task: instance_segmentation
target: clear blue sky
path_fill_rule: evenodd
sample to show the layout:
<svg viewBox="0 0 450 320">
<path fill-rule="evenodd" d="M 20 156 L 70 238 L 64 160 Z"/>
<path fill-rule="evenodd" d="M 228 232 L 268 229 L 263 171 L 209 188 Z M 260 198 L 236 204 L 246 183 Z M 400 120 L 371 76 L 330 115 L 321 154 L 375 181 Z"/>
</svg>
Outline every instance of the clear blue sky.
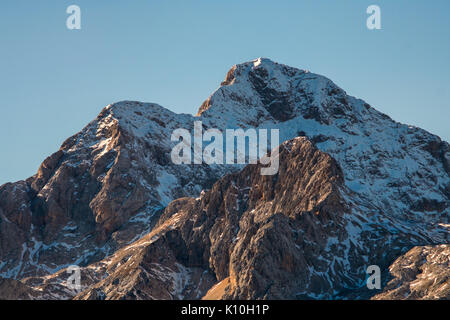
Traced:
<svg viewBox="0 0 450 320">
<path fill-rule="evenodd" d="M 450 141 L 450 1 L 446 0 L 370 0 L 291 0 L 179 0 L 112 1 L 108 0 L 55 0 L 27 1 L 0 1 L 0 184 L 26 178 L 34 174 L 45 157 L 57 150 L 64 140 L 78 131 L 91 120 L 109 103 L 126 99 L 158 103 L 176 112 L 195 113 L 200 105 L 218 86 L 231 66 L 260 56 L 327 76 L 350 94 L 361 98 L 398 121 L 422 127 Z M 369 31 L 366 27 L 366 9 L 371 3 L 381 6 L 382 30 Z M 80 5 L 82 12 L 82 30 L 66 29 L 66 7 L 72 4 Z"/>
</svg>

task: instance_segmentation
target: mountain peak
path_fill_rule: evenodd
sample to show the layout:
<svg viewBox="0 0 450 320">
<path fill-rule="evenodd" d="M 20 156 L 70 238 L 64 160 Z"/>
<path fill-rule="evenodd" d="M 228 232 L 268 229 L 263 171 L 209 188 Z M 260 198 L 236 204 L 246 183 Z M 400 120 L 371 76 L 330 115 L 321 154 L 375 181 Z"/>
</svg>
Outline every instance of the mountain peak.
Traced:
<svg viewBox="0 0 450 320">
<path fill-rule="evenodd" d="M 273 298 L 332 298 L 347 294 L 337 291 L 344 277 L 348 287 L 359 287 L 366 277 L 365 266 L 376 264 L 384 268 L 406 248 L 415 245 L 449 243 L 450 145 L 424 130 L 398 123 L 361 100 L 350 96 L 328 78 L 261 58 L 232 67 L 222 84 L 199 109 L 199 118 L 186 114 L 176 114 L 156 104 L 133 101 L 121 101 L 108 106 L 80 132 L 67 140 L 59 150 L 45 160 L 36 175 L 24 181 L 0 186 L 0 277 L 25 281 L 28 276 L 34 276 L 31 284 L 33 288 L 67 273 L 60 270 L 69 265 L 77 264 L 90 274 L 95 273 L 90 284 L 99 289 L 106 274 L 114 270 L 107 266 L 111 261 L 130 266 L 136 259 L 124 262 L 140 248 L 156 241 L 145 254 L 136 256 L 143 259 L 142 279 L 144 284 L 160 281 L 162 291 L 146 287 L 151 297 L 197 297 L 202 288 L 188 295 L 178 291 L 167 292 L 167 278 L 159 278 L 160 270 L 151 269 L 152 264 L 168 258 L 165 271 L 176 279 L 200 279 L 205 270 L 211 276 L 207 283 L 243 275 L 239 279 L 250 279 L 256 266 L 267 266 L 257 281 L 243 287 L 252 289 L 232 298 L 261 298 L 270 289 Z M 277 129 L 281 144 L 278 175 L 263 176 L 249 164 L 240 175 L 238 165 L 175 164 L 171 161 L 172 133 L 177 127 L 192 130 L 194 121 L 201 121 L 204 129 Z M 212 233 L 225 241 L 212 246 L 204 222 L 201 204 L 208 213 L 207 218 L 218 222 Z M 303 280 L 293 284 L 291 292 L 286 292 L 279 273 L 265 270 L 282 270 Z M 126 269 L 119 268 L 119 283 L 114 277 L 104 281 L 113 287 L 123 287 L 120 279 L 127 283 Z M 59 288 L 46 298 L 73 297 L 74 293 Z M 268 262 L 253 253 L 280 252 L 281 256 L 271 255 Z M 217 219 L 219 210 L 229 210 L 222 217 L 226 221 Z M 197 222 L 189 220 L 193 211 L 199 214 Z M 248 172 L 254 173 L 254 184 L 247 180 Z M 230 259 L 209 260 L 209 254 Z M 167 221 L 158 220 L 164 207 Z M 162 230 L 167 230 L 167 236 L 153 237 Z M 191 248 L 181 247 L 186 239 Z M 240 249 L 230 256 L 235 245 Z M 117 258 L 108 258 L 117 251 Z M 213 184 L 230 173 L 218 184 Z"/>
<path fill-rule="evenodd" d="M 294 90 L 300 80 L 307 72 L 302 70 L 275 62 L 267 58 L 261 57 L 250 61 L 235 65 L 230 69 L 221 85 L 200 107 L 197 114 L 197 117 L 210 108 L 212 104 L 220 105 L 227 110 L 227 103 L 231 108 L 230 103 L 245 104 L 249 106 L 260 106 L 264 105 L 271 109 L 279 109 L 280 103 L 287 102 L 280 96 L 288 96 L 290 91 Z M 288 118 L 280 114 L 272 114 L 276 120 L 285 120 Z M 317 75 L 310 75 L 310 80 L 321 77 Z"/>
</svg>

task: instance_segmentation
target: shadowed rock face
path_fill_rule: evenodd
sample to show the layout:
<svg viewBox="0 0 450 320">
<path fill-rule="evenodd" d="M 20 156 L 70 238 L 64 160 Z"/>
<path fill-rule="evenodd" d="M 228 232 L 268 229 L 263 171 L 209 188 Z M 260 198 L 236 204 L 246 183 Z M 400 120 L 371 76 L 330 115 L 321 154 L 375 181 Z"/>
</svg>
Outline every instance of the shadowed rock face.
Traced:
<svg viewBox="0 0 450 320">
<path fill-rule="evenodd" d="M 222 85 L 201 105 L 197 117 L 174 113 L 156 104 L 126 101 L 108 106 L 80 132 L 65 141 L 59 150 L 44 161 L 36 175 L 26 180 L 0 186 L 0 277 L 18 280 L 34 288 L 45 288 L 42 298 L 53 299 L 74 297 L 75 293 L 58 284 L 59 279 L 65 279 L 64 268 L 71 264 L 81 265 L 85 279 L 84 290 L 100 283 L 113 257 L 144 239 L 180 208 L 196 217 L 193 221 L 182 219 L 164 245 L 173 255 L 164 272 L 172 275 L 169 280 L 157 276 L 165 273 L 156 271 L 149 277 L 162 285 L 148 290 L 143 272 L 128 283 L 140 283 L 139 292 L 117 293 L 117 277 L 99 297 L 163 298 L 201 297 L 212 282 L 226 279 L 223 298 L 270 297 L 318 298 L 369 297 L 376 293 L 358 292 L 355 288 L 364 287 L 365 267 L 375 263 L 386 269 L 393 260 L 415 245 L 449 243 L 450 155 L 448 143 L 421 129 L 397 123 L 363 101 L 350 96 L 325 77 L 263 59 L 233 66 Z M 271 178 L 260 176 L 254 166 L 243 169 L 245 173 L 226 175 L 241 170 L 241 166 L 174 165 L 170 160 L 171 134 L 177 127 L 191 130 L 195 120 L 202 121 L 204 128 L 278 128 L 281 142 L 304 136 L 303 148 L 311 144 L 311 150 L 298 150 L 296 159 L 281 154 L 279 174 Z M 181 289 L 171 285 L 179 277 L 194 279 Z M 198 200 L 194 200 L 202 190 L 210 190 Z M 243 190 L 234 192 L 234 184 Z M 147 259 L 141 259 L 149 270 Z M 213 184 L 223 176 L 221 184 Z M 325 166 L 318 171 L 318 162 Z"/>
</svg>

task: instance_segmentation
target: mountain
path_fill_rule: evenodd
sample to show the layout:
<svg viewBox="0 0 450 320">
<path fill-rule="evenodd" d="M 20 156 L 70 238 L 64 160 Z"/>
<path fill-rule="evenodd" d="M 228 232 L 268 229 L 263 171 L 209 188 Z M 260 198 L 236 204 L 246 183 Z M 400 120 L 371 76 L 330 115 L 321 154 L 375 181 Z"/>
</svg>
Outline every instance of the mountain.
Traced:
<svg viewBox="0 0 450 320">
<path fill-rule="evenodd" d="M 145 246 L 140 246 L 151 260 L 146 265 L 132 257 L 126 275 L 141 267 L 152 275 L 154 269 L 161 269 L 161 264 L 169 270 L 174 263 L 170 261 L 168 266 L 153 258 L 159 256 L 174 257 L 176 265 L 182 265 L 186 268 L 198 268 L 214 274 L 218 281 L 228 281 L 231 285 L 226 291 L 226 298 L 277 298 L 290 297 L 296 293 L 288 288 L 311 284 L 311 294 L 322 286 L 320 278 L 315 279 L 312 270 L 326 268 L 325 260 L 332 257 L 333 244 L 328 245 L 328 237 L 349 238 L 344 232 L 342 215 L 345 210 L 343 200 L 343 180 L 342 173 L 336 162 L 328 155 L 319 151 L 305 138 L 297 138 L 283 144 L 279 155 L 281 168 L 276 176 L 262 176 L 258 165 L 249 165 L 240 172 L 228 175 L 221 179 L 208 191 L 199 198 L 182 198 L 174 201 L 166 208 L 159 221 L 156 234 L 150 234 Z M 111 290 L 116 295 L 115 288 L 103 285 L 124 278 L 115 271 L 98 285 L 82 294 L 79 298 L 91 297 L 91 290 L 101 289 L 109 299 Z M 333 272 L 340 273 L 343 265 L 335 264 Z M 163 254 L 147 254 L 155 250 L 162 250 Z M 277 283 L 269 283 L 275 275 Z"/>
<path fill-rule="evenodd" d="M 448 143 L 422 129 L 398 123 L 361 100 L 348 95 L 330 80 L 322 76 L 260 58 L 232 67 L 219 87 L 201 106 L 196 116 L 174 113 L 156 104 L 126 101 L 109 105 L 81 131 L 64 142 L 59 150 L 45 160 L 34 177 L 0 186 L 0 266 L 1 288 L 16 285 L 31 298 L 128 299 L 227 298 L 368 298 L 381 292 L 365 290 L 366 268 L 370 265 L 379 265 L 383 271 L 384 286 L 390 287 L 395 280 L 389 270 L 395 270 L 395 265 L 389 266 L 413 247 L 449 244 L 450 148 Z M 194 121 L 202 121 L 203 129 L 216 128 L 220 130 L 240 128 L 280 129 L 280 170 L 275 176 L 259 176 L 258 165 L 239 165 L 173 164 L 170 158 L 172 132 L 179 127 L 193 131 Z M 68 265 L 81 265 L 83 292 L 79 293 L 64 286 Z M 400 297 L 386 293 L 383 297 Z"/>
</svg>

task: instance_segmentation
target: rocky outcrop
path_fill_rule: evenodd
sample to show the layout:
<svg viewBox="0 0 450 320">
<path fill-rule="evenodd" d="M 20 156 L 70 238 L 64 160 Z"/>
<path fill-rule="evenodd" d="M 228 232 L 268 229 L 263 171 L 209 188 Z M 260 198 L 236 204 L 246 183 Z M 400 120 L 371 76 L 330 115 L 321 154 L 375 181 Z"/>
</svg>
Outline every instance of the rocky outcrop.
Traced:
<svg viewBox="0 0 450 320">
<path fill-rule="evenodd" d="M 336 162 L 329 156 L 319 151 L 306 138 L 299 138 L 284 144 L 280 147 L 280 170 L 276 176 L 262 176 L 258 165 L 249 165 L 239 173 L 228 175 L 221 179 L 199 199 L 184 198 L 174 201 L 166 208 L 154 230 L 131 247 L 141 247 L 139 253 L 134 253 L 126 265 L 122 266 L 104 280 L 77 297 L 84 299 L 96 298 L 99 291 L 104 292 L 107 299 L 124 298 L 120 291 L 125 287 L 129 293 L 140 287 L 140 298 L 177 298 L 170 291 L 154 287 L 158 282 L 170 287 L 171 279 L 160 275 L 158 280 L 152 279 L 152 285 L 147 288 L 148 294 L 143 295 L 142 279 L 129 279 L 136 271 L 147 277 L 159 269 L 163 275 L 169 275 L 180 270 L 197 270 L 210 275 L 209 285 L 203 289 L 209 289 L 214 282 L 229 278 L 232 286 L 227 288 L 225 298 L 281 298 L 294 296 L 299 286 L 307 286 L 311 273 L 306 270 L 314 264 L 318 267 L 320 258 L 314 263 L 309 251 L 324 251 L 327 244 L 328 235 L 346 237 L 343 227 L 342 215 L 346 208 L 339 193 L 343 183 L 342 173 Z M 200 297 L 207 291 L 198 291 Z"/>
<path fill-rule="evenodd" d="M 154 223 L 153 216 L 173 199 L 182 196 L 196 196 L 203 187 L 208 187 L 223 174 L 221 168 L 214 170 L 208 166 L 173 165 L 170 160 L 170 134 L 176 128 L 193 124 L 157 105 L 126 102 L 104 108 L 98 117 L 79 133 L 64 142 L 60 150 L 46 159 L 41 165 L 37 174 L 26 181 L 6 184 L 0 187 L 0 227 L 2 240 L 0 246 L 0 274 L 4 277 L 21 278 L 52 273 L 70 264 L 86 265 L 102 259 L 116 250 L 148 233 Z M 158 116 L 166 119 L 167 123 L 157 120 Z"/>
<path fill-rule="evenodd" d="M 437 300 L 441 299 L 450 300 L 450 245 L 440 245 L 436 246 L 431 246 L 415 247 L 403 255 L 396 259 L 394 263 L 388 268 L 392 279 L 386 285 L 381 293 L 372 298 L 376 300 L 416 300 L 420 299 L 429 300 Z"/>
</svg>

